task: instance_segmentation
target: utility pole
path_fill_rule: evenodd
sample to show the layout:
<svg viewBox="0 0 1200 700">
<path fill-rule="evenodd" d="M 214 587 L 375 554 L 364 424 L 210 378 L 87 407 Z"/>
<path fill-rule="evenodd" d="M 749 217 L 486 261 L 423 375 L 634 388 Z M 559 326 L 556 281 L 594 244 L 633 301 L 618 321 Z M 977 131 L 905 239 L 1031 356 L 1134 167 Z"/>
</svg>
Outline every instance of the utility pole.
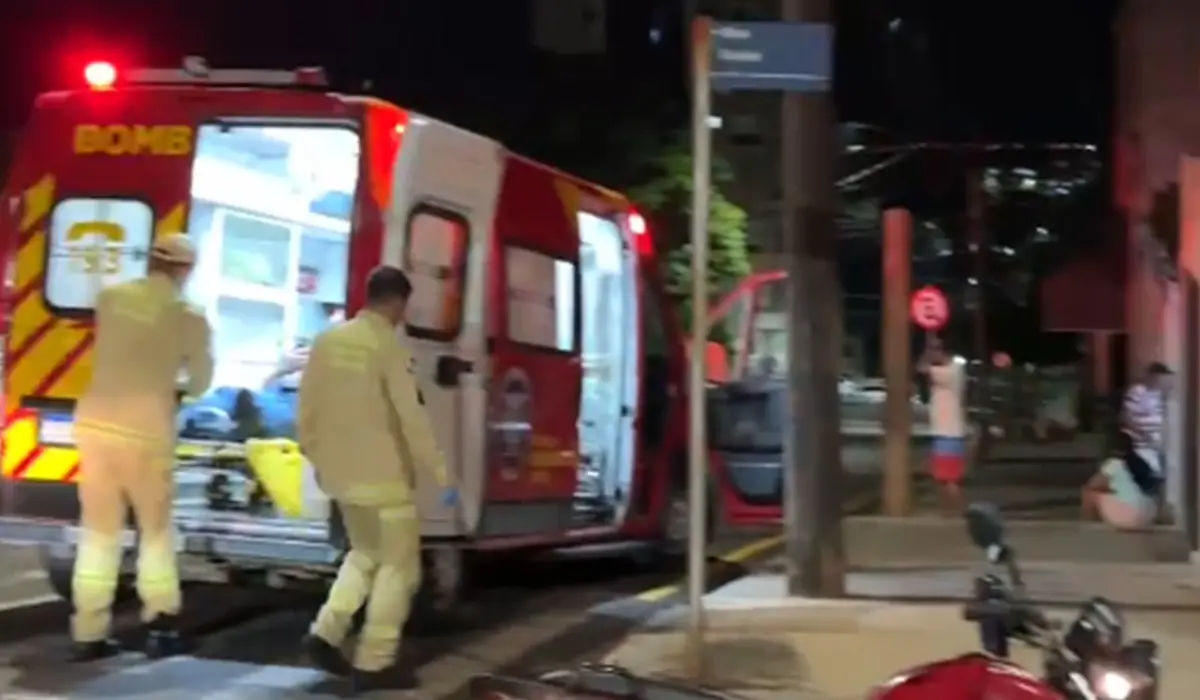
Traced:
<svg viewBox="0 0 1200 700">
<path fill-rule="evenodd" d="M 911 286 L 913 217 L 909 211 L 897 208 L 885 210 L 883 218 L 883 275 L 884 307 L 882 331 L 886 393 L 884 419 L 883 508 L 885 515 L 895 517 L 908 515 L 910 508 L 911 484 L 910 451 L 912 419 L 911 389 L 912 385 L 911 338 L 909 312 Z"/>
<path fill-rule="evenodd" d="M 834 598 L 843 595 L 845 566 L 842 527 L 842 477 L 840 441 L 840 402 L 837 385 L 842 359 L 842 303 L 836 252 L 835 199 L 835 157 L 839 141 L 832 92 L 786 92 L 782 101 L 782 228 L 788 275 L 789 404 L 792 427 L 788 434 L 785 468 L 785 522 L 789 594 Z M 834 19 L 831 0 L 782 0 L 782 20 L 831 24 Z"/>
</svg>

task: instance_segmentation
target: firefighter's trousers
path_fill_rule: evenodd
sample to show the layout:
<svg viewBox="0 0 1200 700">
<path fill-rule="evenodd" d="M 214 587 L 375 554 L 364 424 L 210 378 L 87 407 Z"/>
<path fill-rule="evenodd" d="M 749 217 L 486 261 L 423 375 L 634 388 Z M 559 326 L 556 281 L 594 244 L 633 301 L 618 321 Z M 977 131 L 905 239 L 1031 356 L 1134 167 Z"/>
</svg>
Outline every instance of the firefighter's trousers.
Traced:
<svg viewBox="0 0 1200 700">
<path fill-rule="evenodd" d="M 354 614 L 366 603 L 365 623 L 353 658 L 355 668 L 365 671 L 380 671 L 395 662 L 403 628 L 409 615 L 413 597 L 420 584 L 421 568 L 419 522 L 415 506 L 372 507 L 341 503 L 341 508 L 350 548 L 325 603 L 313 624 L 311 632 L 334 646 L 340 646 L 349 632 Z"/>
<path fill-rule="evenodd" d="M 75 641 L 88 642 L 105 638 L 109 631 L 112 605 L 120 572 L 123 552 L 121 540 L 130 506 L 133 511 L 139 532 L 136 588 L 143 605 L 142 618 L 148 622 L 161 614 L 176 615 L 182 606 L 171 515 L 174 492 L 173 458 L 168 447 L 146 445 L 80 432 L 76 437 L 82 465 L 78 492 L 81 508 L 81 527 L 72 582 L 73 600 L 72 636 Z"/>
</svg>

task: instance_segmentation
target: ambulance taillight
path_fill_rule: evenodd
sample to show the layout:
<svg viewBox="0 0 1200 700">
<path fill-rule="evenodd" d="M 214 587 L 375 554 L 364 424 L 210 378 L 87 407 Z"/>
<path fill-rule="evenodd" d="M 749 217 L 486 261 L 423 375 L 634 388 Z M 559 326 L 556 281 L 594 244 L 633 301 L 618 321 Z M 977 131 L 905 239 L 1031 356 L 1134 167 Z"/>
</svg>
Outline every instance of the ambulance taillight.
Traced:
<svg viewBox="0 0 1200 700">
<path fill-rule="evenodd" d="M 639 213 L 635 211 L 630 211 L 626 217 L 626 227 L 633 240 L 634 248 L 639 254 L 646 255 L 653 252 L 653 247 L 652 238 L 649 233 L 647 220 Z"/>
<path fill-rule="evenodd" d="M 635 235 L 644 235 L 647 231 L 647 226 L 645 218 L 637 212 L 631 212 L 628 217 L 628 226 L 631 233 Z"/>
<path fill-rule="evenodd" d="M 84 71 L 84 78 L 89 87 L 94 90 L 107 90 L 112 88 L 116 81 L 117 77 L 117 72 L 115 66 L 109 62 L 97 61 L 86 65 Z"/>
</svg>

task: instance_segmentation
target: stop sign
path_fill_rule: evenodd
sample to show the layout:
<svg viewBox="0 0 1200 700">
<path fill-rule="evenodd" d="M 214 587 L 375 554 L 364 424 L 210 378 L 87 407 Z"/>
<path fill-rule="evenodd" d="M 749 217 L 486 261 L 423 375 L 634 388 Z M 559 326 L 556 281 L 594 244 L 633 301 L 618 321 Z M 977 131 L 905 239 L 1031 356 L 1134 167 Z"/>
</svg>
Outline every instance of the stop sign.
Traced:
<svg viewBox="0 0 1200 700">
<path fill-rule="evenodd" d="M 946 297 L 937 287 L 927 286 L 916 291 L 912 296 L 910 304 L 910 316 L 916 325 L 928 331 L 936 331 L 945 326 L 949 319 L 949 307 Z"/>
</svg>

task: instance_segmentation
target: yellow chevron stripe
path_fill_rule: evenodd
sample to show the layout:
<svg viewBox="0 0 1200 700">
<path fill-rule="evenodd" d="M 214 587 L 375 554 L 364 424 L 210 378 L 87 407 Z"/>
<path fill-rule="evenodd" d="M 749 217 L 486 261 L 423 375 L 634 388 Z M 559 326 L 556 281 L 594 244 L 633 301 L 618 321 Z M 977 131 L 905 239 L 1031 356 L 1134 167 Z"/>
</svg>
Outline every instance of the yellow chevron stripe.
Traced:
<svg viewBox="0 0 1200 700">
<path fill-rule="evenodd" d="M 157 238 L 167 235 L 177 233 L 182 233 L 186 231 L 186 202 L 180 202 L 173 207 L 162 217 L 157 222 L 154 235 Z"/>
<path fill-rule="evenodd" d="M 24 481 L 64 481 L 79 461 L 79 455 L 77 450 L 73 448 L 56 447 L 45 449 L 21 476 Z"/>
<path fill-rule="evenodd" d="M 22 218 L 18 229 L 23 232 L 27 231 L 42 220 L 50 211 L 54 203 L 56 183 L 54 176 L 50 174 L 46 174 L 33 185 L 23 192 L 24 204 Z"/>
<path fill-rule="evenodd" d="M 3 454 L 0 468 L 5 476 L 10 475 L 25 459 L 37 444 L 36 420 L 30 416 L 23 416 L 10 420 L 5 430 Z"/>
</svg>

